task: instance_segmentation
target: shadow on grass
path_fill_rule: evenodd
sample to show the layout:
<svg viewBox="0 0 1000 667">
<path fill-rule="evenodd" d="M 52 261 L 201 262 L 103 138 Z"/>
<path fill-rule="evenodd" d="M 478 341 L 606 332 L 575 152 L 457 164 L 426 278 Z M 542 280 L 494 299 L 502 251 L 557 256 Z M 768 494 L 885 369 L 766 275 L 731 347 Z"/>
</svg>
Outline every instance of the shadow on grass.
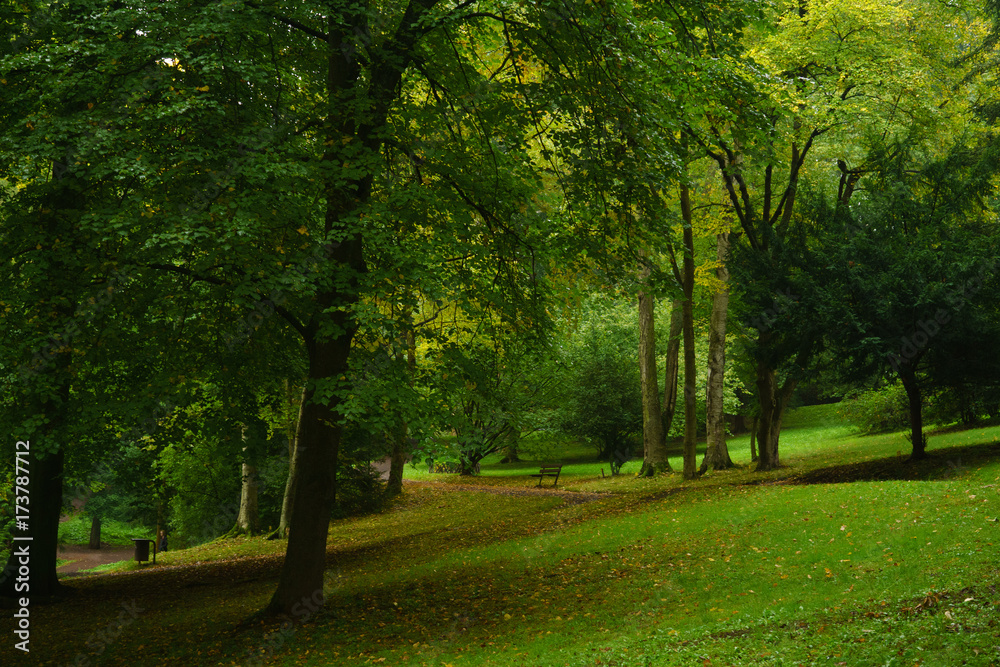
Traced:
<svg viewBox="0 0 1000 667">
<path fill-rule="evenodd" d="M 932 481 L 958 478 L 967 470 L 981 465 L 1000 456 L 1000 442 L 959 446 L 928 452 L 927 458 L 919 461 L 910 461 L 904 457 L 893 456 L 817 469 L 780 480 L 783 484 L 819 484 L 846 483 L 862 481 Z"/>
</svg>

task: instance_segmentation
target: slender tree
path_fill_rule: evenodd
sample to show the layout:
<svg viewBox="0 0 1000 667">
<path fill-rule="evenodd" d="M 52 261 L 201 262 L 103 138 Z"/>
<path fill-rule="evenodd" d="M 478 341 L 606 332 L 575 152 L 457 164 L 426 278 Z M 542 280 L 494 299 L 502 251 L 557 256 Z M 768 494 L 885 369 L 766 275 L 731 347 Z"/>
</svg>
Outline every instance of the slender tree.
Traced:
<svg viewBox="0 0 1000 667">
<path fill-rule="evenodd" d="M 713 469 L 724 469 L 733 467 L 726 442 L 726 431 L 723 399 L 725 364 L 726 334 L 726 325 L 728 310 L 728 272 L 724 265 L 727 259 L 729 241 L 727 232 L 717 234 L 717 262 L 716 277 L 721 285 L 713 296 L 710 324 L 708 360 L 708 376 L 706 402 L 707 449 L 699 471 L 704 474 L 710 466 Z"/>
</svg>

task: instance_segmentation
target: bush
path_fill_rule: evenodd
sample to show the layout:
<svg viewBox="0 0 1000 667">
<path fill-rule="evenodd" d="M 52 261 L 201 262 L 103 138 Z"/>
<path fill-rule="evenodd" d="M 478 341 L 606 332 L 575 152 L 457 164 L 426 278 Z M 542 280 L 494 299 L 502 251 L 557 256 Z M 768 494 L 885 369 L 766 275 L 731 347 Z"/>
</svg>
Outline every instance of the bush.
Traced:
<svg viewBox="0 0 1000 667">
<path fill-rule="evenodd" d="M 986 418 L 996 418 L 998 413 L 997 407 L 1000 402 L 1000 393 L 996 387 L 977 386 L 971 384 L 963 386 L 947 386 L 937 393 L 930 397 L 925 413 L 925 421 L 943 424 L 960 423 L 964 426 L 971 426 Z"/>
<path fill-rule="evenodd" d="M 333 513 L 334 518 L 342 518 L 376 512 L 382 508 L 385 497 L 385 487 L 381 479 L 381 472 L 366 463 L 340 466 L 337 475 L 337 487 L 335 505 Z"/>
<path fill-rule="evenodd" d="M 879 433 L 899 430 L 907 428 L 909 424 L 909 415 L 908 400 L 904 389 L 900 381 L 882 388 L 854 394 L 846 398 L 842 401 L 838 410 L 839 415 L 864 433 Z"/>
</svg>

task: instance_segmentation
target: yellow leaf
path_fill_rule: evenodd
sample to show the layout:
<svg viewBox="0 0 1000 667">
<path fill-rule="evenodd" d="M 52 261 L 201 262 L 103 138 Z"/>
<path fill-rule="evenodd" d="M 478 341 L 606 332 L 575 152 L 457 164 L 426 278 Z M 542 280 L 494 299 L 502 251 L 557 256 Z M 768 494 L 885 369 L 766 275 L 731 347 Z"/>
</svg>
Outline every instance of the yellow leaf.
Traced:
<svg viewBox="0 0 1000 667">
<path fill-rule="evenodd" d="M 197 91 L 202 92 L 207 92 L 210 90 L 209 86 L 204 86 L 196 88 Z"/>
<path fill-rule="evenodd" d="M 303 225 L 302 227 L 298 228 L 297 232 L 304 235 L 308 235 L 308 229 Z"/>
</svg>

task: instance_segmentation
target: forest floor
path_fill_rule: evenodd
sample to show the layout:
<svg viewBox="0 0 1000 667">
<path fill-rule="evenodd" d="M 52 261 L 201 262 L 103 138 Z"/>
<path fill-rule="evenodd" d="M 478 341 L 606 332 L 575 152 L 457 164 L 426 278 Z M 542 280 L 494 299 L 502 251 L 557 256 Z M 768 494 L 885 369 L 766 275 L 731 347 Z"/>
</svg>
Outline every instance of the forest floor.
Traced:
<svg viewBox="0 0 1000 667">
<path fill-rule="evenodd" d="M 241 537 L 161 554 L 156 565 L 124 562 L 118 571 L 66 580 L 74 593 L 60 603 L 31 606 L 31 659 L 13 650 L 10 639 L 0 646 L 0 664 L 79 665 L 368 665 L 576 667 L 698 665 L 1000 665 L 1000 427 L 931 433 L 931 459 L 914 465 L 904 462 L 902 433 L 861 437 L 840 426 L 831 407 L 790 414 L 781 444 L 786 468 L 758 474 L 745 467 L 684 481 L 676 474 L 647 480 L 628 475 L 601 479 L 599 463 L 567 452 L 558 490 L 536 488 L 537 461 L 511 466 L 486 465 L 480 478 L 419 474 L 409 467 L 403 495 L 378 514 L 333 522 L 328 542 L 325 609 L 304 608 L 294 619 L 261 620 L 254 615 L 272 595 L 283 560 L 283 542 Z M 733 459 L 746 462 L 745 440 L 731 441 Z"/>
</svg>

